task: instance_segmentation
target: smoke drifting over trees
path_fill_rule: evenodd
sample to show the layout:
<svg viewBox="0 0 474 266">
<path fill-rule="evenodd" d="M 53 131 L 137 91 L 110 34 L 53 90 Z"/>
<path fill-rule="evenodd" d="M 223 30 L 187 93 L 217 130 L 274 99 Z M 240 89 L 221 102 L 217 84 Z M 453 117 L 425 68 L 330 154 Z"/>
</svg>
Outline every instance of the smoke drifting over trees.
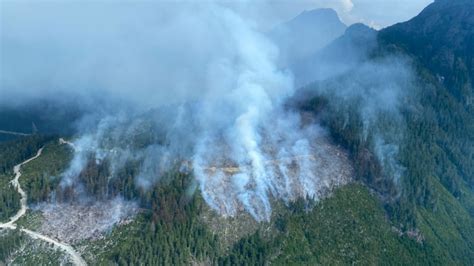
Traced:
<svg viewBox="0 0 474 266">
<path fill-rule="evenodd" d="M 270 199 L 274 197 L 287 201 L 306 196 L 317 199 L 334 186 L 346 183 L 352 176 L 351 166 L 343 152 L 329 144 L 324 129 L 315 121 L 305 121 L 299 111 L 288 108 L 285 104 L 296 92 L 292 70 L 279 68 L 279 50 L 259 27 L 244 15 L 218 2 L 202 4 L 183 2 L 154 4 L 150 3 L 112 5 L 71 3 L 67 5 L 37 4 L 37 8 L 8 4 L 6 31 L 2 33 L 2 97 L 0 103 L 35 100 L 39 98 L 70 99 L 76 97 L 86 105 L 88 110 L 77 124 L 77 137 L 74 141 L 75 156 L 62 178 L 61 186 L 68 187 L 77 185 L 77 178 L 93 154 L 97 164 L 108 159 L 110 179 L 128 160 L 141 160 L 141 171 L 134 182 L 144 188 L 156 182 L 162 174 L 178 166 L 194 173 L 199 189 L 207 203 L 224 215 L 234 215 L 241 210 L 248 211 L 256 220 L 269 220 L 271 213 Z M 316 94 L 329 95 L 333 105 L 353 105 L 363 118 L 364 128 L 375 127 L 379 114 L 385 112 L 397 113 L 405 85 L 410 83 L 410 71 L 402 61 L 395 59 L 376 63 L 366 62 L 347 79 L 321 85 Z M 380 137 L 378 155 L 388 165 L 393 165 L 397 151 L 397 140 Z M 324 62 L 340 76 L 349 70 L 338 70 L 337 62 Z M 140 135 L 146 140 L 140 144 Z M 400 171 L 394 165 L 391 171 Z"/>
</svg>

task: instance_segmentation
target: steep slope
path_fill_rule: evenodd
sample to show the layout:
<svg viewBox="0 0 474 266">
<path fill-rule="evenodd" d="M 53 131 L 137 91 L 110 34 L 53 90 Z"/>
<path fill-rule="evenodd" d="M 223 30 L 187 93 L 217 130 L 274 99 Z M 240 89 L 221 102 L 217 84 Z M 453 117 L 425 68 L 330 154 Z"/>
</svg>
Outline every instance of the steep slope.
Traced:
<svg viewBox="0 0 474 266">
<path fill-rule="evenodd" d="M 449 87 L 452 93 L 459 98 L 463 98 L 466 103 L 472 103 L 472 82 L 474 78 L 474 2 L 467 0 L 437 0 L 421 12 L 418 16 L 406 22 L 397 24 L 381 31 L 379 36 L 381 40 L 388 44 L 395 45 L 420 60 L 433 74 L 437 76 L 442 83 Z"/>
<path fill-rule="evenodd" d="M 379 41 L 389 50 L 401 51 L 410 55 L 418 66 L 418 70 L 428 85 L 421 93 L 420 98 L 426 112 L 430 111 L 433 115 L 425 118 L 431 122 L 436 129 L 431 132 L 434 138 L 432 146 L 438 146 L 439 152 L 435 153 L 438 159 L 435 172 L 442 182 L 455 196 L 459 198 L 463 185 L 474 189 L 474 91 L 473 87 L 474 73 L 474 2 L 463 0 L 448 1 L 444 0 L 439 0 L 429 6 L 416 17 L 407 22 L 394 25 L 380 32 Z"/>
<path fill-rule="evenodd" d="M 225 235 L 233 230 L 213 231 L 202 219 L 204 214 L 208 215 L 210 211 L 198 193 L 190 196 L 188 190 L 191 176 L 170 173 L 168 181 L 155 186 L 142 197 L 144 203 L 140 214 L 132 222 L 119 225 L 109 234 L 97 239 L 88 239 L 75 247 L 88 262 L 104 264 L 116 263 L 122 265 L 141 263 L 158 264 L 179 264 L 202 263 L 216 265 L 260 265 L 270 262 L 278 265 L 285 264 L 326 264 L 330 263 L 349 264 L 353 263 L 370 264 L 421 263 L 444 264 L 460 263 L 460 256 L 469 256 L 468 249 L 458 249 L 457 242 L 472 235 L 466 233 L 465 227 L 472 227 L 459 213 L 463 212 L 454 198 L 448 193 L 444 195 L 439 209 L 442 214 L 434 215 L 431 211 L 423 209 L 420 213 L 422 221 L 420 228 L 430 230 L 429 233 L 420 237 L 415 230 L 409 234 L 401 232 L 387 221 L 382 205 L 366 187 L 359 184 L 353 184 L 337 189 L 331 197 L 323 200 L 312 207 L 305 200 L 298 201 L 287 207 L 280 203 L 275 209 L 275 213 L 270 222 L 245 224 L 246 218 L 225 219 L 218 221 L 230 226 L 234 223 L 241 224 L 246 232 L 230 243 L 225 242 Z M 43 164 L 32 164 L 25 169 L 25 184 L 32 196 L 37 189 L 43 190 L 41 179 L 47 177 L 40 168 L 46 166 L 52 170 L 58 168 L 57 161 L 68 156 L 57 156 L 56 142 L 46 146 Z M 38 249 L 26 249 L 18 259 L 14 252 L 18 247 L 7 246 L 9 242 L 21 241 L 21 234 L 10 237 L 0 236 L 0 262 L 12 257 L 16 260 L 29 259 L 38 255 Z M 451 237 L 451 241 L 439 241 L 447 235 Z"/>
<path fill-rule="evenodd" d="M 298 99 L 304 99 L 319 89 L 333 86 L 337 91 L 353 84 L 361 66 L 389 58 L 401 58 L 411 66 L 414 78 L 412 86 L 402 87 L 409 93 L 404 95 L 398 116 L 384 115 L 379 118 L 376 127 L 364 132 L 364 117 L 357 115 L 357 103 L 343 102 L 329 94 L 314 98 L 302 107 L 324 113 L 322 120 L 330 127 L 334 138 L 350 150 L 356 169 L 357 177 L 378 194 L 393 225 L 403 233 L 419 232 L 424 241 L 424 248 L 420 254 L 433 254 L 435 264 L 451 264 L 472 265 L 474 258 L 474 242 L 472 238 L 474 231 L 474 119 L 472 78 L 474 13 L 473 1 L 437 1 L 428 7 L 418 16 L 409 21 L 382 30 L 376 37 L 377 46 L 373 48 L 365 46 L 368 52 L 362 59 L 363 65 L 356 63 L 354 68 L 346 65 L 347 69 L 325 81 L 316 82 L 305 88 Z M 399 153 L 396 159 L 403 169 L 399 185 L 390 182 L 391 175 L 383 175 L 383 160 L 377 157 L 377 134 L 392 131 L 403 137 L 397 143 Z M 325 48 L 337 47 L 337 40 Z M 365 90 L 366 86 L 354 86 L 358 90 Z M 374 70 L 374 77 L 380 73 Z M 362 101 L 371 101 L 368 97 Z M 339 39 L 349 38 L 344 36 Z"/>
</svg>

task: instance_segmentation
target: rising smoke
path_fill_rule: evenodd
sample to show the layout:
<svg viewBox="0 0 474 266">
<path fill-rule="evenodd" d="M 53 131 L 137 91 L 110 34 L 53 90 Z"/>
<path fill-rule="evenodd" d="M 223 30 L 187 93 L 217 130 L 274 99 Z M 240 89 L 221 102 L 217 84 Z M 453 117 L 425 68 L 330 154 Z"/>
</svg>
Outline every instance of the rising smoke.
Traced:
<svg viewBox="0 0 474 266">
<path fill-rule="evenodd" d="M 232 216 L 244 210 L 260 221 L 270 219 L 272 197 L 288 202 L 300 196 L 318 199 L 335 186 L 347 183 L 353 174 L 344 152 L 328 143 L 325 130 L 316 123 L 306 121 L 300 112 L 287 108 L 284 103 L 295 94 L 293 74 L 289 70 L 276 67 L 280 51 L 253 22 L 233 9 L 218 3 L 194 4 L 190 2 L 153 4 L 147 2 L 136 5 L 112 5 L 105 3 L 96 6 L 74 4 L 55 6 L 53 16 L 49 4 L 42 4 L 34 11 L 22 8 L 10 14 L 23 15 L 6 21 L 12 21 L 2 38 L 3 48 L 10 51 L 1 62 L 33 62 L 2 70 L 2 86 L 9 98 L 73 97 L 87 100 L 89 106 L 94 106 L 94 98 L 107 102 L 107 106 L 91 108 L 78 124 L 78 137 L 74 141 L 74 156 L 69 168 L 63 173 L 61 187 L 78 186 L 78 178 L 92 152 L 98 163 L 107 158 L 110 162 L 110 179 L 129 160 L 142 160 L 141 171 L 136 178 L 136 185 L 146 188 L 156 183 L 162 174 L 179 165 L 194 174 L 203 197 L 210 207 L 225 215 Z M 407 80 L 405 74 L 391 71 L 404 68 L 402 63 L 382 62 L 378 65 L 368 64 L 355 74 L 360 83 L 339 83 L 340 87 L 328 86 L 336 98 L 359 102 L 361 114 L 368 119 L 365 127 L 372 127 L 379 107 L 396 109 L 400 98 L 398 93 L 403 86 L 392 86 L 394 80 Z M 137 146 L 137 137 L 151 132 L 152 140 Z M 388 147 L 382 137 L 380 153 L 386 155 Z M 52 55 L 46 63 L 42 58 L 45 54 Z M 37 32 L 25 36 L 21 32 Z M 107 11 L 107 22 L 102 18 Z"/>
</svg>

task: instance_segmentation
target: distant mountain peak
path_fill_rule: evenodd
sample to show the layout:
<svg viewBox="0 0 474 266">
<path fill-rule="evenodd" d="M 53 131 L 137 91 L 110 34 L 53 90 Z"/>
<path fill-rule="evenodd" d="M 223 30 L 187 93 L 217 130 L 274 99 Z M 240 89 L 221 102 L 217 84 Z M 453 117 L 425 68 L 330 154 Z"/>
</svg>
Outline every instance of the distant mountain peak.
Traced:
<svg viewBox="0 0 474 266">
<path fill-rule="evenodd" d="M 317 9 L 305 10 L 285 24 L 298 24 L 300 25 L 304 23 L 315 23 L 336 24 L 340 24 L 345 25 L 341 21 L 336 11 L 332 9 L 328 8 L 319 8 Z"/>
<path fill-rule="evenodd" d="M 335 17 L 339 18 L 337 13 L 334 9 L 328 8 L 319 8 L 317 9 L 305 10 L 301 12 L 299 16 L 296 17 L 313 17 L 320 16 Z"/>
<path fill-rule="evenodd" d="M 351 25 L 346 29 L 345 34 L 351 35 L 372 34 L 377 31 L 376 30 L 362 23 L 356 23 Z"/>
<path fill-rule="evenodd" d="M 342 35 L 346 29 L 346 25 L 342 23 L 337 14 L 333 9 L 325 8 L 321 9 L 306 10 L 290 20 L 275 27 L 269 34 L 270 38 L 277 44 L 280 50 L 283 65 L 287 65 L 295 61 L 313 54 L 318 50 L 325 46 L 335 39 Z"/>
</svg>

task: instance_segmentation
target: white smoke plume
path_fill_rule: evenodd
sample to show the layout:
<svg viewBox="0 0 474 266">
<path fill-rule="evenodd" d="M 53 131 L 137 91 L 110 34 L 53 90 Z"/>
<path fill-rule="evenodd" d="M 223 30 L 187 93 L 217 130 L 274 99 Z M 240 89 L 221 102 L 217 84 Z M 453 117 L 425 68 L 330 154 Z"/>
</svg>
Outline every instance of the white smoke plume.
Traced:
<svg viewBox="0 0 474 266">
<path fill-rule="evenodd" d="M 41 94 L 77 95 L 78 99 L 96 97 L 108 103 L 106 107 L 95 108 L 78 124 L 79 136 L 74 142 L 74 156 L 61 181 L 61 187 L 80 186 L 77 179 L 92 154 L 98 164 L 106 158 L 110 163 L 110 179 L 129 160 L 142 160 L 141 172 L 136 178 L 137 185 L 145 188 L 157 182 L 162 174 L 178 164 L 188 164 L 207 203 L 222 214 L 232 216 L 241 211 L 248 211 L 256 220 L 269 220 L 271 213 L 271 198 L 280 198 L 288 202 L 300 196 L 318 199 L 334 186 L 345 183 L 350 175 L 342 154 L 324 145 L 325 134 L 319 127 L 303 123 L 299 113 L 284 109 L 283 103 L 294 94 L 293 78 L 290 72 L 277 68 L 278 50 L 252 22 L 230 9 L 217 3 L 188 4 L 160 4 L 166 11 L 156 9 L 156 14 L 141 6 L 132 8 L 139 11 L 140 16 L 116 7 L 108 11 L 115 14 L 96 31 L 93 26 L 104 9 L 92 10 L 89 21 L 77 20 L 77 12 L 60 6 L 51 18 L 51 11 L 28 18 L 39 23 L 19 25 L 23 27 L 43 28 L 44 24 L 50 26 L 47 35 L 34 36 L 30 41 L 40 53 L 53 53 L 53 58 L 43 66 L 44 71 L 33 71 L 40 67 L 38 60 L 26 70 L 10 69 L 2 81 L 4 86 L 12 88 L 28 85 L 17 78 L 27 71 L 33 73 L 28 82 L 36 86 L 46 86 Z M 152 131 L 151 136 L 160 136 L 158 140 L 138 146 L 139 134 L 146 134 Z M 319 154 L 325 165 L 314 158 L 317 149 L 328 151 Z M 30 36 L 17 36 L 12 33 L 11 39 L 19 41 Z M 52 25 L 55 19 L 63 19 L 61 27 Z M 23 56 L 11 46 L 13 53 L 20 61 Z M 11 97 L 19 97 L 14 89 L 9 89 Z M 89 10 L 86 6 L 77 8 L 81 11 Z M 318 140 L 322 142 L 321 147 L 315 144 Z M 85 41 L 77 43 L 77 38 Z"/>
<path fill-rule="evenodd" d="M 248 17 L 217 1 L 204 3 L 182 2 L 149 2 L 114 4 L 106 2 L 96 5 L 75 3 L 33 3 L 34 10 L 6 3 L 11 12 L 6 12 L 8 31 L 2 34 L 2 49 L 8 49 L 2 62 L 33 62 L 27 64 L 2 70 L 1 84 L 8 97 L 29 97 L 33 99 L 55 95 L 87 100 L 89 106 L 106 101 L 106 106 L 93 108 L 78 126 L 78 138 L 74 141 L 75 155 L 61 182 L 64 187 L 74 185 L 91 152 L 99 162 L 107 157 L 111 162 L 111 177 L 128 160 L 142 160 L 141 172 L 135 180 L 139 186 L 146 187 L 156 183 L 162 174 L 178 164 L 183 164 L 193 172 L 205 201 L 223 215 L 234 216 L 240 211 L 247 211 L 258 221 L 270 219 L 272 198 L 282 199 L 287 202 L 299 197 L 320 198 L 335 186 L 347 183 L 352 174 L 345 153 L 328 143 L 323 129 L 311 122 L 307 122 L 300 113 L 288 109 L 283 105 L 295 92 L 293 76 L 288 70 L 277 68 L 279 53 L 276 47 Z M 391 101 L 390 89 L 386 94 L 374 93 L 373 106 L 379 106 L 378 101 Z M 141 135 L 150 133 L 158 138 L 139 146 Z M 363 111 L 370 121 L 370 108 Z M 377 84 L 384 81 L 382 71 Z M 369 81 L 371 73 L 364 73 Z M 35 32 L 27 36 L 22 32 Z M 51 55 L 45 61 L 44 55 Z"/>
</svg>

